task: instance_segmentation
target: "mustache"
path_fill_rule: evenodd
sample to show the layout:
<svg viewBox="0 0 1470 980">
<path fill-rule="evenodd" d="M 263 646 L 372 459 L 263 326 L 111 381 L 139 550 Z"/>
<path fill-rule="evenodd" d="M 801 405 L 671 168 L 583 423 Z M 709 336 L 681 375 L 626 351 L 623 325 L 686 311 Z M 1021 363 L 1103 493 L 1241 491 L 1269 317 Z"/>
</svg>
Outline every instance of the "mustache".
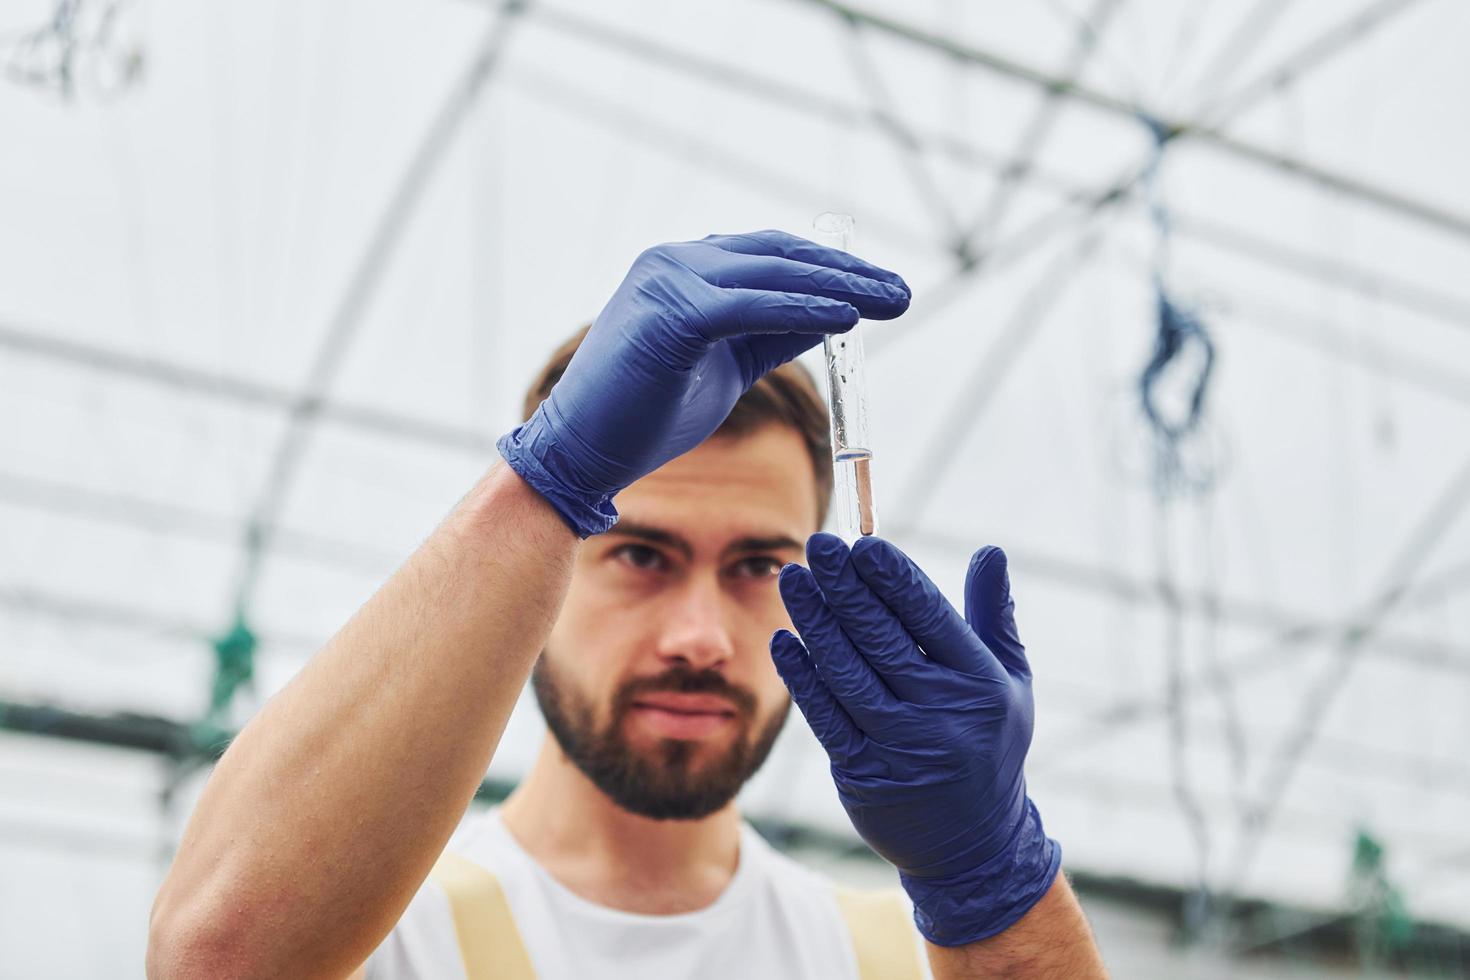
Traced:
<svg viewBox="0 0 1470 980">
<path fill-rule="evenodd" d="M 733 683 L 716 670 L 697 670 L 684 666 L 675 666 L 659 674 L 629 680 L 620 687 L 614 700 L 614 713 L 619 718 L 630 709 L 637 698 L 650 693 L 660 692 L 715 695 L 730 700 L 741 718 L 752 718 L 756 709 L 756 699 L 753 693 L 741 686 Z"/>
</svg>

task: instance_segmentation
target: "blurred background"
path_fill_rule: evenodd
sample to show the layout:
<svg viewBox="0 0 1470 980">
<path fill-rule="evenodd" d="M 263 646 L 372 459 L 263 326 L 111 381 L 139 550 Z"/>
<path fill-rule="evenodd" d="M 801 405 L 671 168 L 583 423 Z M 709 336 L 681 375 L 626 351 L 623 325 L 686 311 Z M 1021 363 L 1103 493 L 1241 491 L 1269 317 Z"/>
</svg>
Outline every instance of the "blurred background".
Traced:
<svg viewBox="0 0 1470 980">
<path fill-rule="evenodd" d="M 823 209 L 856 215 L 859 253 L 906 276 L 916 294 L 907 318 L 867 328 L 877 494 L 885 531 L 957 594 L 968 555 L 984 542 L 1007 547 L 1039 705 L 1028 779 L 1119 977 L 1470 976 L 1470 72 L 1470 7 L 1457 0 L 1097 0 L 729 0 L 352 0 L 194 4 L 175 0 L 8 0 L 0 25 L 0 977 L 140 977 L 148 908 L 211 761 L 231 736 L 381 582 L 488 465 L 534 370 L 555 344 L 595 315 L 636 254 L 651 243 L 772 226 L 804 234 Z M 814 740 L 796 722 L 743 800 L 772 840 L 843 878 L 888 878 L 850 833 Z M 503 794 L 532 756 L 542 723 L 524 702 L 486 779 L 486 802 Z"/>
</svg>

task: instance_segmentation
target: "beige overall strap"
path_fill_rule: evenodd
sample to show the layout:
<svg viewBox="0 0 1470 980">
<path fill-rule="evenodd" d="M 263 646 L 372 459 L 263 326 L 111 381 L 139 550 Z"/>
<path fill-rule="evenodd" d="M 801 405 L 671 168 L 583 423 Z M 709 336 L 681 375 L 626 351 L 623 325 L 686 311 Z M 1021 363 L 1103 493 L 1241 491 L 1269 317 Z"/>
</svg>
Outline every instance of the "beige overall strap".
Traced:
<svg viewBox="0 0 1470 980">
<path fill-rule="evenodd" d="M 854 942 L 860 980 L 920 980 L 922 975 L 918 958 L 918 948 L 909 908 L 897 890 L 864 890 L 836 888 L 837 904 Z"/>
<path fill-rule="evenodd" d="M 467 980 L 535 980 L 535 972 L 516 926 L 502 886 L 491 872 L 471 860 L 450 852 L 444 852 L 429 876 L 447 894 Z"/>
</svg>

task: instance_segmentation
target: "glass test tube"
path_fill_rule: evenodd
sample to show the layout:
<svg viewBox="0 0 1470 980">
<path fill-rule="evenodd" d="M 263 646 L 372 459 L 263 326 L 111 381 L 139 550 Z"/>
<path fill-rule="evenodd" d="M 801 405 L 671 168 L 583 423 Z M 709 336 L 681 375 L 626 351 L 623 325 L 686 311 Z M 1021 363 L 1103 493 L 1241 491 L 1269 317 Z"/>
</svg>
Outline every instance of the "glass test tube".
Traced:
<svg viewBox="0 0 1470 980">
<path fill-rule="evenodd" d="M 850 543 L 862 536 L 875 534 L 879 528 L 872 487 L 871 467 L 873 454 L 869 434 L 861 323 L 846 334 L 826 336 L 823 344 L 830 406 L 837 533 Z M 820 244 L 850 252 L 856 222 L 850 215 L 825 211 L 814 219 L 815 238 Z"/>
</svg>

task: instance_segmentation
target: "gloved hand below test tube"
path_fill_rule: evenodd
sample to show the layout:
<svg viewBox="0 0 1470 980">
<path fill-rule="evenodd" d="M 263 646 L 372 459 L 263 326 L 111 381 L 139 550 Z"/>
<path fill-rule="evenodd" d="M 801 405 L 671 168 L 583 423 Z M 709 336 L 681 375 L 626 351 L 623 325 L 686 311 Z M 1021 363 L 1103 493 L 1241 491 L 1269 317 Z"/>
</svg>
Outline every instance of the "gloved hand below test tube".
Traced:
<svg viewBox="0 0 1470 980">
<path fill-rule="evenodd" d="M 783 680 L 829 757 L 839 797 L 858 833 L 900 872 L 900 880 L 913 901 L 916 924 L 927 939 L 941 946 L 959 946 L 993 936 L 1014 924 L 1048 892 L 1060 867 L 1060 847 L 1045 835 L 1038 811 L 1027 794 L 1023 766 L 1034 728 L 1031 672 L 1015 624 L 1005 554 L 994 547 L 976 552 L 967 574 L 964 618 L 953 609 L 933 582 L 900 550 L 882 538 L 863 537 L 851 548 L 832 534 L 817 534 L 808 539 L 808 567 L 786 565 L 779 579 L 781 595 L 800 638 L 783 630 L 774 634 L 770 651 Z"/>
</svg>

